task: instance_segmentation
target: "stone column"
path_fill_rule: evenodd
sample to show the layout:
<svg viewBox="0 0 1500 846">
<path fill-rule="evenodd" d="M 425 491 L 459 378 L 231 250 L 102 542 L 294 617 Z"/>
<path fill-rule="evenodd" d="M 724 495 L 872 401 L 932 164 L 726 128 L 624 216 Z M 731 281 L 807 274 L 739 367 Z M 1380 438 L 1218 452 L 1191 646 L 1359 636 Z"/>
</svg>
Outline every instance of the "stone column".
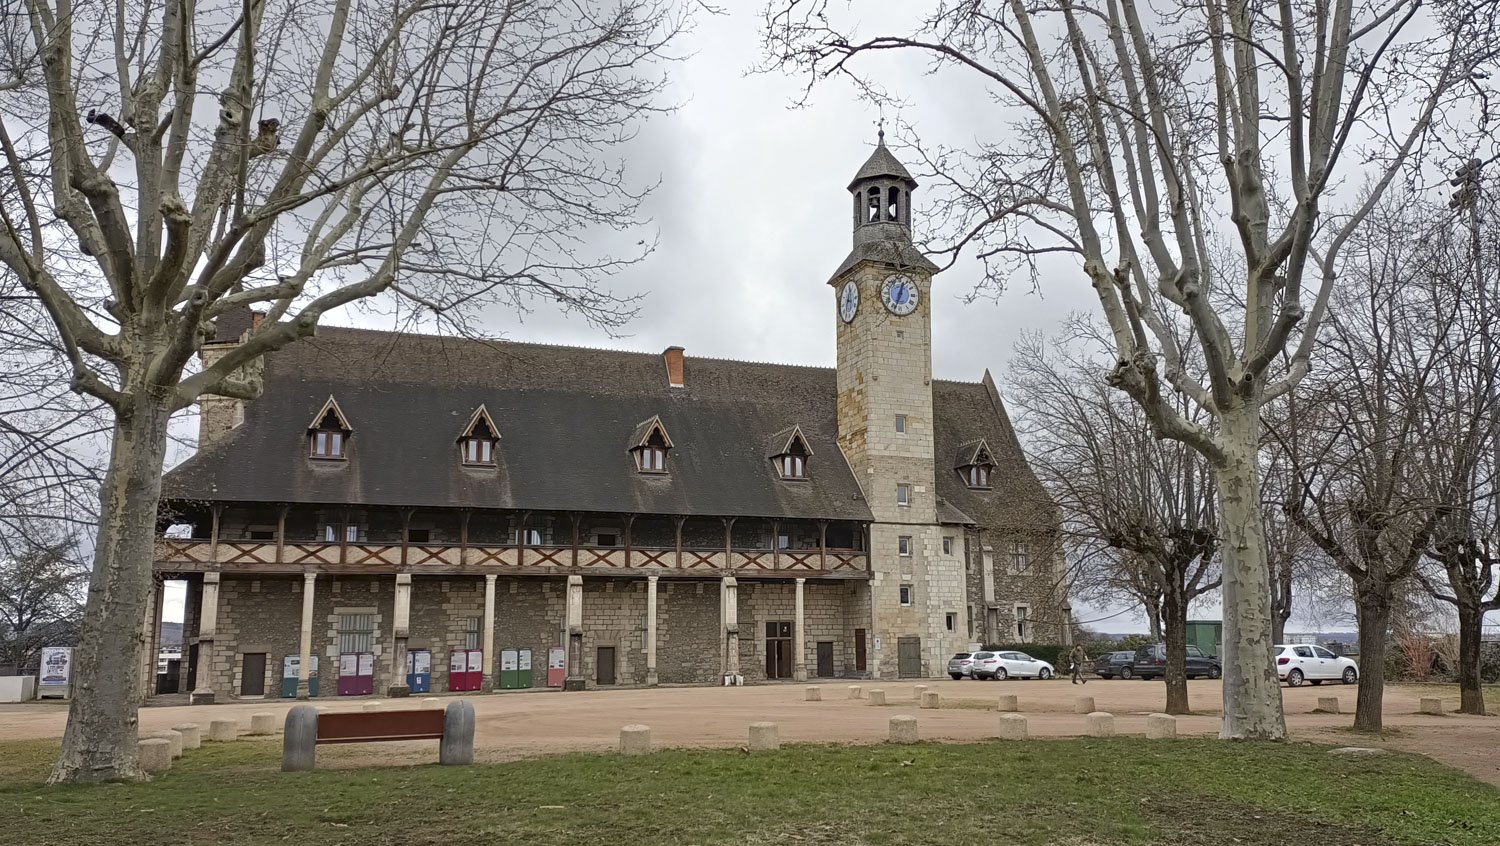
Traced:
<svg viewBox="0 0 1500 846">
<path fill-rule="evenodd" d="M 296 698 L 300 700 L 310 699 L 310 682 L 312 669 L 312 650 L 316 581 L 316 573 L 306 571 L 303 575 L 302 611 L 299 650 L 299 665 L 298 682 Z"/>
<path fill-rule="evenodd" d="M 725 676 L 740 676 L 739 655 L 739 631 L 737 615 L 737 582 L 735 578 L 727 576 L 722 578 L 722 612 L 725 655 Z"/>
<path fill-rule="evenodd" d="M 878 600 L 875 583 L 873 579 L 865 584 L 869 600 L 869 617 L 870 625 L 867 643 L 867 662 L 869 677 L 873 680 L 882 678 L 880 673 L 882 648 L 881 630 L 879 625 Z"/>
<path fill-rule="evenodd" d="M 568 640 L 567 663 L 567 674 L 564 684 L 564 690 L 584 690 L 585 680 L 582 674 L 583 642 L 582 614 L 583 610 L 583 587 L 582 576 L 570 575 L 567 580 L 566 611 L 566 628 Z"/>
<path fill-rule="evenodd" d="M 198 613 L 194 599 L 194 587 L 191 581 L 184 581 L 184 604 L 181 645 L 182 649 L 179 670 L 179 681 L 176 693 L 181 694 L 191 694 L 189 687 L 191 645 L 190 641 L 197 638 L 191 634 L 194 629 L 194 620 Z"/>
<path fill-rule="evenodd" d="M 220 573 L 208 572 L 203 575 L 203 585 L 198 657 L 197 688 L 191 693 L 190 704 L 215 704 L 215 694 L 212 688 L 212 677 L 214 670 L 214 648 L 219 602 Z"/>
<path fill-rule="evenodd" d="M 143 624 L 143 633 L 145 652 L 142 668 L 143 684 L 141 695 L 142 701 L 156 694 L 157 673 L 160 648 L 160 638 L 164 593 L 164 582 L 152 575 L 152 591 L 149 596 Z"/>
<path fill-rule="evenodd" d="M 495 686 L 494 670 L 496 657 L 494 653 L 495 605 L 497 574 L 484 574 L 485 588 L 482 625 L 481 647 L 483 652 L 483 673 L 481 690 L 485 692 L 493 691 Z"/>
<path fill-rule="evenodd" d="M 804 600 L 805 584 L 805 578 L 796 578 L 795 583 L 794 653 L 794 681 L 805 681 L 807 677 L 805 647 L 805 604 Z"/>
<path fill-rule="evenodd" d="M 1073 644 L 1072 619 L 1071 612 L 1072 611 L 1071 604 L 1065 601 L 1061 607 L 1061 618 L 1062 622 L 1061 641 L 1063 646 L 1071 648 Z"/>
<path fill-rule="evenodd" d="M 410 601 L 412 586 L 412 576 L 408 573 L 397 573 L 396 578 L 393 627 L 394 647 L 392 654 L 391 669 L 392 676 L 387 695 L 391 697 L 404 697 L 409 695 L 409 689 L 406 678 L 407 658 L 407 644 L 409 636 L 410 610 Z"/>
<path fill-rule="evenodd" d="M 647 616 L 646 620 L 647 638 L 646 661 L 646 683 L 650 686 L 656 686 L 659 682 L 657 663 L 657 606 L 658 584 L 659 576 L 648 576 L 647 591 Z"/>
</svg>

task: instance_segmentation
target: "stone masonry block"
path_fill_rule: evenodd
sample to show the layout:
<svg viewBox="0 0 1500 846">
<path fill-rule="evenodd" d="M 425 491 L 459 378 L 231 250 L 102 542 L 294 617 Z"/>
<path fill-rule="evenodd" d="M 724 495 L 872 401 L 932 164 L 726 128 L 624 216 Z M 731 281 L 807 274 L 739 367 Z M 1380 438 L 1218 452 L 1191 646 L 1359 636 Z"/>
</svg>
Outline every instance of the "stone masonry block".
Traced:
<svg viewBox="0 0 1500 846">
<path fill-rule="evenodd" d="M 886 703 L 886 697 L 884 689 L 873 689 L 868 692 L 868 704 L 872 706 L 884 706 Z"/>
<path fill-rule="evenodd" d="M 651 746 L 650 727 L 643 725 L 634 724 L 622 727 L 620 731 L 619 752 L 624 755 L 644 755 L 651 753 Z"/>
<path fill-rule="evenodd" d="M 925 691 L 922 695 L 920 705 L 921 709 L 938 709 L 941 707 L 940 698 L 940 694 L 936 691 Z"/>
<path fill-rule="evenodd" d="M 212 720 L 209 724 L 208 740 L 215 742 L 227 742 L 237 740 L 239 733 L 238 723 L 234 720 Z"/>
<path fill-rule="evenodd" d="M 1164 714 L 1149 714 L 1146 721 L 1146 738 L 1151 739 L 1174 739 L 1177 735 L 1177 720 L 1175 716 Z"/>
<path fill-rule="evenodd" d="M 1086 734 L 1093 737 L 1109 737 L 1115 734 L 1114 718 L 1111 713 L 1096 711 L 1085 715 Z"/>
<path fill-rule="evenodd" d="M 148 773 L 158 773 L 167 771 L 172 765 L 171 745 L 168 740 L 160 738 L 150 738 L 138 741 L 138 761 L 142 769 Z"/>
<path fill-rule="evenodd" d="M 805 689 L 805 701 L 822 701 L 821 688 L 816 686 L 810 686 Z"/>
<path fill-rule="evenodd" d="M 889 722 L 889 741 L 893 743 L 913 743 L 919 741 L 917 717 L 906 715 L 899 715 L 891 718 Z"/>
<path fill-rule="evenodd" d="M 1424 697 L 1420 699 L 1419 708 L 1420 713 L 1424 714 L 1440 716 L 1444 714 L 1443 703 L 1442 698 L 1434 698 Z"/>
<path fill-rule="evenodd" d="M 247 735 L 254 736 L 264 736 L 276 734 L 276 714 L 267 712 L 252 714 L 250 730 Z"/>
<path fill-rule="evenodd" d="M 196 749 L 201 747 L 201 733 L 200 726 L 195 723 L 185 723 L 174 726 L 173 730 L 179 733 L 182 737 L 182 741 L 183 749 Z"/>
<path fill-rule="evenodd" d="M 421 707 L 425 709 L 440 709 L 443 707 L 439 698 L 433 697 L 428 697 L 421 700 Z"/>
<path fill-rule="evenodd" d="M 778 750 L 780 745 L 779 736 L 779 727 L 777 723 L 769 722 L 758 722 L 750 725 L 749 729 L 748 746 L 749 752 Z"/>
<path fill-rule="evenodd" d="M 999 721 L 998 738 L 1005 740 L 1025 740 L 1029 737 L 1027 718 L 1019 714 L 1001 714 Z"/>
<path fill-rule="evenodd" d="M 1318 697 L 1317 702 L 1317 706 L 1314 711 L 1316 713 L 1340 714 L 1340 704 L 1339 697 L 1334 697 Z"/>
<path fill-rule="evenodd" d="M 1079 696 L 1075 698 L 1074 713 L 1079 714 L 1088 714 L 1095 711 L 1095 702 L 1093 697 L 1087 696 Z"/>
<path fill-rule="evenodd" d="M 857 685 L 848 685 L 847 699 L 859 699 L 863 698 L 863 690 L 861 686 Z"/>
<path fill-rule="evenodd" d="M 923 694 L 928 691 L 928 685 L 919 685 L 913 686 L 913 699 L 919 703 L 920 703 Z"/>
<path fill-rule="evenodd" d="M 382 703 L 379 701 L 371 701 L 363 703 L 362 710 L 365 711 L 379 711 L 382 707 Z"/>
<path fill-rule="evenodd" d="M 1012 694 L 998 696 L 997 710 L 1001 712 L 1015 712 L 1019 711 L 1018 700 L 1017 696 Z"/>
</svg>

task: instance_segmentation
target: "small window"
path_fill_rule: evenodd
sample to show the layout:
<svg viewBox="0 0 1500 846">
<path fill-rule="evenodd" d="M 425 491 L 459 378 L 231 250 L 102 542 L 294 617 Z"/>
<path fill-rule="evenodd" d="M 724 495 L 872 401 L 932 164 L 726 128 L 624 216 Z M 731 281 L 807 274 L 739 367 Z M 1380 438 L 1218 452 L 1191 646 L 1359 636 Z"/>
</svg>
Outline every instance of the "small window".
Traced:
<svg viewBox="0 0 1500 846">
<path fill-rule="evenodd" d="M 782 533 L 777 536 L 777 548 L 781 550 L 791 549 L 791 538 L 789 534 L 785 533 Z"/>
<path fill-rule="evenodd" d="M 805 480 L 808 460 L 813 454 L 808 446 L 799 426 L 794 426 L 789 429 L 778 433 L 772 437 L 771 449 L 769 454 L 779 477 L 784 480 Z"/>
<path fill-rule="evenodd" d="M 466 617 L 464 635 L 466 649 L 472 650 L 481 648 L 481 635 L 482 617 Z"/>
<path fill-rule="evenodd" d="M 485 406 L 481 405 L 474 413 L 460 437 L 459 442 L 462 463 L 466 465 L 494 465 L 495 446 L 499 438 L 499 433 Z"/>
<path fill-rule="evenodd" d="M 898 541 L 898 551 L 900 556 L 909 557 L 912 555 L 912 536 L 899 536 Z"/>
<path fill-rule="evenodd" d="M 312 448 L 312 456 L 318 458 L 328 458 L 335 459 L 344 457 L 343 441 L 345 433 L 338 431 L 327 431 L 321 430 L 313 433 Z"/>
<path fill-rule="evenodd" d="M 613 547 L 618 545 L 618 537 L 617 533 L 611 532 L 600 532 L 595 534 L 595 545 L 602 547 Z"/>
<path fill-rule="evenodd" d="M 665 448 L 658 446 L 648 446 L 637 451 L 638 469 L 642 472 L 665 472 L 665 460 L 666 452 Z"/>
<path fill-rule="evenodd" d="M 431 538 L 431 529 L 422 528 L 420 529 L 408 529 L 407 534 L 408 542 L 414 544 L 426 544 L 430 542 Z"/>
<path fill-rule="evenodd" d="M 953 555 L 954 538 L 950 536 L 945 536 L 942 540 L 942 550 L 944 555 Z"/>
<path fill-rule="evenodd" d="M 897 505 L 904 507 L 910 506 L 911 502 L 911 486 L 908 484 L 898 484 L 896 490 Z"/>
<path fill-rule="evenodd" d="M 316 415 L 308 429 L 310 456 L 318 459 L 341 460 L 347 457 L 347 438 L 353 431 L 334 398 L 331 395 Z"/>
<path fill-rule="evenodd" d="M 254 540 L 275 540 L 275 530 L 259 530 L 253 529 L 248 532 L 249 539 Z"/>
<path fill-rule="evenodd" d="M 326 524 L 324 528 L 324 541 L 332 543 L 339 542 L 339 527 L 335 524 Z M 345 541 L 349 543 L 357 542 L 359 538 L 359 526 L 351 524 L 344 527 Z"/>
<path fill-rule="evenodd" d="M 956 613 L 950 612 L 945 614 L 945 622 L 946 630 L 950 632 L 956 631 Z"/>
<path fill-rule="evenodd" d="M 990 488 L 990 481 L 991 465 L 972 465 L 967 468 L 966 479 L 968 487 L 975 489 L 986 489 Z"/>
<path fill-rule="evenodd" d="M 1017 642 L 1027 642 L 1031 636 L 1030 617 L 1030 606 L 1023 604 L 1018 604 L 1013 607 L 1014 619 L 1014 634 Z"/>
<path fill-rule="evenodd" d="M 906 433 L 907 429 L 907 417 L 903 414 L 897 414 L 895 417 L 895 431 L 898 433 Z"/>
<path fill-rule="evenodd" d="M 527 527 L 517 529 L 515 535 L 515 541 L 518 545 L 527 546 L 540 546 L 542 543 L 542 534 L 540 530 L 536 528 Z"/>
<path fill-rule="evenodd" d="M 463 458 L 464 464 L 493 464 L 493 442 L 487 439 L 473 438 L 465 438 L 462 443 Z"/>
<path fill-rule="evenodd" d="M 1010 546 L 1010 573 L 1017 575 L 1029 573 L 1031 568 L 1029 550 L 1026 544 L 1020 541 L 1011 541 Z"/>
<path fill-rule="evenodd" d="M 911 606 L 913 603 L 913 586 L 909 584 L 902 584 L 899 589 L 900 601 L 900 605 L 905 606 Z"/>
<path fill-rule="evenodd" d="M 805 459 L 799 455 L 786 455 L 781 457 L 781 474 L 783 478 L 790 479 L 800 479 L 805 478 Z"/>
<path fill-rule="evenodd" d="M 644 473 L 663 474 L 667 473 L 666 456 L 668 451 L 673 445 L 658 417 L 653 417 L 638 425 L 631 448 L 638 472 Z"/>
</svg>

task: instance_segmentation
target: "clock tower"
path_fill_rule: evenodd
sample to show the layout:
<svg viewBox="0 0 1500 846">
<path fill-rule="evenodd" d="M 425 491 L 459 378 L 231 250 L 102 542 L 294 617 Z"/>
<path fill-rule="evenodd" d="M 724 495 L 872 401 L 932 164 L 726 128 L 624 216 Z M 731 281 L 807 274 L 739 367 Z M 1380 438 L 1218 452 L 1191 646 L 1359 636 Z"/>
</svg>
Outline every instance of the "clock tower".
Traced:
<svg viewBox="0 0 1500 846">
<path fill-rule="evenodd" d="M 870 538 L 873 579 L 870 593 L 876 641 L 875 670 L 885 677 L 939 675 L 948 655 L 966 645 L 968 632 L 964 564 L 956 548 L 944 553 L 935 484 L 934 425 L 931 377 L 931 282 L 937 267 L 911 243 L 911 196 L 918 184 L 884 144 L 883 130 L 876 148 L 851 181 L 853 248 L 829 281 L 834 293 L 837 328 L 837 411 L 839 443 L 857 478 L 874 518 Z"/>
</svg>

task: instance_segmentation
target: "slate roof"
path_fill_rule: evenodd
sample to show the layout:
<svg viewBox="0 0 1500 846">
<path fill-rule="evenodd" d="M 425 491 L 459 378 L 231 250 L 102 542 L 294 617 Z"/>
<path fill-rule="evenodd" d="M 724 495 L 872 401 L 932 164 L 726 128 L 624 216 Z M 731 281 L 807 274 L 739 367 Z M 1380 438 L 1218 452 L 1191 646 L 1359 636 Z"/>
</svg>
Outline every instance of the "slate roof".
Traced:
<svg viewBox="0 0 1500 846">
<path fill-rule="evenodd" d="M 690 358 L 686 388 L 669 388 L 661 355 L 584 348 L 472 340 L 326 327 L 315 336 L 266 357 L 264 396 L 246 406 L 245 422 L 165 475 L 163 494 L 169 500 L 487 508 L 871 520 L 857 481 L 836 443 L 836 382 L 834 369 Z M 1024 459 L 988 374 L 984 383 L 935 382 L 939 508 L 944 522 L 1009 526 L 1024 499 L 1028 515 L 1051 506 Z M 306 422 L 333 395 L 352 428 L 345 462 L 308 459 Z M 968 491 L 947 461 L 959 443 L 984 437 L 997 460 L 990 492 Z M 462 466 L 455 442 L 482 403 L 499 430 L 494 467 Z M 665 475 L 638 474 L 628 451 L 643 422 L 658 417 L 674 443 Z M 767 444 L 795 425 L 811 450 L 806 481 L 782 482 L 765 452 Z"/>
<path fill-rule="evenodd" d="M 857 184 L 867 179 L 893 177 L 903 180 L 909 189 L 917 188 L 917 183 L 910 173 L 890 151 L 885 145 L 882 133 L 880 142 L 849 184 L 848 190 L 853 190 Z"/>
</svg>

